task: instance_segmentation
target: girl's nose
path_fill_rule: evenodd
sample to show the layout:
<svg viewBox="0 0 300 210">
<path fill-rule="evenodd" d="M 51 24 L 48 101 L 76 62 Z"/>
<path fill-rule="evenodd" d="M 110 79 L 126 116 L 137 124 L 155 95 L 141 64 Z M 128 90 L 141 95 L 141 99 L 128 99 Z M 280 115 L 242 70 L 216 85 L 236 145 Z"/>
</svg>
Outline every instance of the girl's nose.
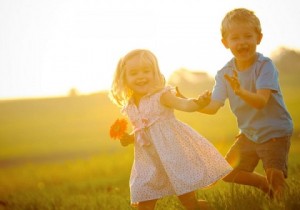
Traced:
<svg viewBox="0 0 300 210">
<path fill-rule="evenodd" d="M 138 73 L 137 78 L 138 79 L 143 79 L 144 77 L 142 73 Z"/>
</svg>

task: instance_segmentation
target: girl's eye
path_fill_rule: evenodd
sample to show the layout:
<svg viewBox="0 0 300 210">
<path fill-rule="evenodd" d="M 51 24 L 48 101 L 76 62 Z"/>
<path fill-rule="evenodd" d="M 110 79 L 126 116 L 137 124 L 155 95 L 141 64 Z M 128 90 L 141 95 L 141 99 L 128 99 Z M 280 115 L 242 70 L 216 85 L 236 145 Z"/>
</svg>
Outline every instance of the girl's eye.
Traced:
<svg viewBox="0 0 300 210">
<path fill-rule="evenodd" d="M 143 71 L 145 73 L 147 73 L 151 71 L 151 69 L 147 68 L 143 68 L 142 72 Z"/>
<path fill-rule="evenodd" d="M 136 71 L 132 70 L 134 71 L 129 71 L 129 75 L 132 75 L 133 76 L 137 74 L 137 71 Z"/>
</svg>

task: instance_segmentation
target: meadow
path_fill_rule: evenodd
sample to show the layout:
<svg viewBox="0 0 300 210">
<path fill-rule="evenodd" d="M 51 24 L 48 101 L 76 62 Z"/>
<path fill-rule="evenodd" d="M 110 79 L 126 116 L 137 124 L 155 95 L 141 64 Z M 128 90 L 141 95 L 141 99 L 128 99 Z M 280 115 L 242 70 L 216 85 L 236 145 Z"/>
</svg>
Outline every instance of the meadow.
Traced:
<svg viewBox="0 0 300 210">
<path fill-rule="evenodd" d="M 121 210 L 131 209 L 128 183 L 133 157 L 133 146 L 122 147 L 118 141 L 109 139 L 109 127 L 120 115 L 119 110 L 108 100 L 106 91 L 89 95 L 69 97 L 30 99 L 7 101 L 0 101 L 0 210 L 68 210 L 72 209 L 85 210 Z M 300 86 L 296 75 L 283 75 L 280 81 L 286 104 L 294 120 L 295 131 L 292 140 L 289 161 L 289 176 L 288 180 L 289 188 L 283 201 L 279 203 L 271 201 L 259 191 L 250 187 L 225 183 L 220 181 L 211 188 L 198 190 L 197 195 L 200 199 L 207 199 L 215 209 L 245 210 L 282 209 L 291 210 L 300 209 L 300 158 L 300 131 L 299 127 L 300 119 L 300 100 L 299 96 Z M 189 124 L 212 142 L 224 156 L 238 133 L 235 120 L 226 104 L 217 115 L 209 116 L 198 113 L 189 113 L 175 112 L 179 119 Z M 175 196 L 170 196 L 158 201 L 157 210 L 178 210 L 183 209 Z M 183 92 L 184 94 L 196 96 L 194 92 Z M 256 171 L 264 173 L 260 164 Z"/>
</svg>

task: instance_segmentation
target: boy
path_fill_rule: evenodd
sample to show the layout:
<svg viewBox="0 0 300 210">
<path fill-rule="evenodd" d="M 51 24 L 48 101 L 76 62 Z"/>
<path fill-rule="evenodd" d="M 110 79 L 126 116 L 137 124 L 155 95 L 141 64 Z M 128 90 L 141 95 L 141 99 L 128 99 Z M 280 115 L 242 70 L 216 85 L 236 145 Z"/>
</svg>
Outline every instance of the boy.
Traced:
<svg viewBox="0 0 300 210">
<path fill-rule="evenodd" d="M 234 57 L 218 72 L 215 78 L 215 84 L 212 92 L 210 104 L 199 112 L 209 114 L 215 114 L 228 98 L 232 112 L 236 116 L 240 133 L 232 146 L 226 156 L 226 160 L 231 164 L 234 169 L 229 175 L 224 178 L 224 181 L 237 183 L 256 187 L 267 193 L 272 197 L 280 198 L 283 194 L 286 185 L 285 180 L 287 177 L 287 161 L 293 127 L 292 119 L 286 108 L 282 96 L 278 81 L 278 73 L 275 66 L 270 59 L 256 52 L 256 48 L 260 43 L 263 37 L 260 22 L 253 12 L 243 8 L 239 8 L 228 12 L 224 18 L 221 25 L 222 41 L 224 47 L 230 50 Z M 253 172 L 259 160 L 262 160 L 266 176 Z"/>
</svg>

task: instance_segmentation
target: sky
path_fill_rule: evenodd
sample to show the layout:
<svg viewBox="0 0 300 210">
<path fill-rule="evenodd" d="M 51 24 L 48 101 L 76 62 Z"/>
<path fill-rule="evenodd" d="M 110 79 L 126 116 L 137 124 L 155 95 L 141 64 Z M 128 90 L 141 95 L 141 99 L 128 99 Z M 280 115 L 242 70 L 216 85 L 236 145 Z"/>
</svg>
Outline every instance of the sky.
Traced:
<svg viewBox="0 0 300 210">
<path fill-rule="evenodd" d="M 282 46 L 297 50 L 300 49 L 300 6 L 298 0 L 250 0 L 211 0 L 207 1 L 193 0 L 68 0 L 0 0 L 0 100 L 23 98 L 67 96 L 71 88 L 75 88 L 81 94 L 87 94 L 109 89 L 118 60 L 128 52 L 137 48 L 145 48 L 150 50 L 157 56 L 162 73 L 168 78 L 174 71 L 183 68 L 193 71 L 204 71 L 213 76 L 232 56 L 228 50 L 221 45 L 220 26 L 221 21 L 227 11 L 240 7 L 244 7 L 254 11 L 260 19 L 264 36 L 257 50 L 269 57 L 277 49 Z"/>
</svg>

